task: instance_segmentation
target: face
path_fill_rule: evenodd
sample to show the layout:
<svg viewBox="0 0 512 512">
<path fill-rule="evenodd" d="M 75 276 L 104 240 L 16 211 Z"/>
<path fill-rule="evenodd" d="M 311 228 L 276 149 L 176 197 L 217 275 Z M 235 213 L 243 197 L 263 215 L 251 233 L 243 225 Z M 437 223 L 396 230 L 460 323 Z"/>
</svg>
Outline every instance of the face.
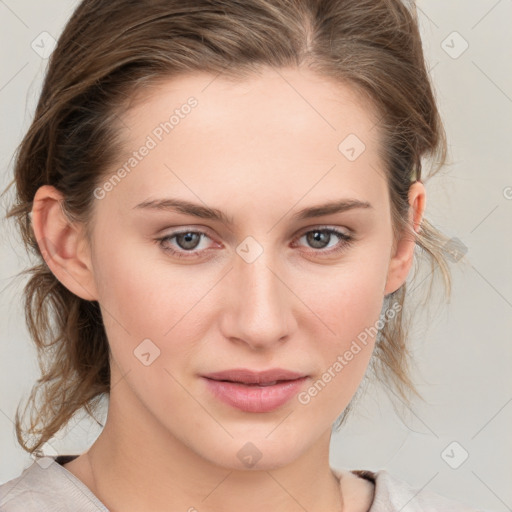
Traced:
<svg viewBox="0 0 512 512">
<path fill-rule="evenodd" d="M 380 318 L 384 295 L 390 292 L 388 279 L 393 243 L 389 196 L 382 163 L 378 157 L 379 137 L 374 113 L 348 87 L 331 83 L 304 70 L 269 70 L 239 83 L 204 74 L 187 75 L 163 83 L 122 117 L 126 152 L 96 190 L 90 260 L 95 293 L 100 304 L 111 349 L 113 384 L 110 404 L 130 416 L 126 428 L 152 429 L 164 438 L 176 440 L 199 456 L 227 468 L 245 468 L 243 454 L 261 456 L 258 469 L 282 466 L 298 458 L 325 437 L 354 394 L 366 370 L 375 341 L 371 335 Z M 203 375 L 238 368 L 258 371 L 281 368 L 307 377 L 292 386 L 291 397 L 283 402 L 268 400 L 270 394 L 281 396 L 282 390 L 245 389 L 254 396 L 239 407 L 225 401 L 214 392 L 224 386 L 212 384 Z M 196 213 L 170 205 L 174 200 L 196 204 Z M 318 210 L 325 204 L 345 204 L 342 209 Z"/>
</svg>

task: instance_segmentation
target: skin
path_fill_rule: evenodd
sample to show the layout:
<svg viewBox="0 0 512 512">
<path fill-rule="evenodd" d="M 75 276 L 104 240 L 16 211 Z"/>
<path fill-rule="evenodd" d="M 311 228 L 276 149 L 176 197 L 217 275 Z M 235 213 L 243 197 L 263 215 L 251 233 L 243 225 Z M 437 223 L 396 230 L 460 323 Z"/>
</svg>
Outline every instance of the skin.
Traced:
<svg viewBox="0 0 512 512">
<path fill-rule="evenodd" d="M 192 95 L 199 103 L 147 156 L 102 199 L 95 199 L 91 242 L 85 238 L 82 225 L 68 221 L 59 206 L 63 196 L 52 186 L 42 186 L 35 195 L 32 214 L 34 231 L 51 270 L 66 287 L 81 298 L 99 301 L 110 346 L 112 379 L 108 418 L 104 429 L 89 451 L 64 466 L 82 480 L 111 511 L 168 510 L 233 511 L 362 511 L 370 508 L 373 485 L 345 471 L 340 484 L 328 466 L 331 425 L 351 400 L 362 379 L 372 353 L 373 339 L 306 405 L 294 398 L 277 410 L 265 413 L 242 412 L 213 398 L 200 374 L 239 367 L 257 370 L 279 367 L 309 374 L 305 390 L 348 349 L 360 333 L 379 319 L 384 297 L 403 285 L 413 261 L 414 243 L 409 235 L 393 240 L 389 196 L 382 163 L 378 157 L 379 135 L 375 113 L 349 87 L 324 80 L 306 69 L 267 70 L 239 83 L 200 73 L 178 77 L 157 86 L 122 117 L 126 155 L 138 149 L 155 127 Z M 233 226 L 176 212 L 133 208 L 142 201 L 171 196 L 222 210 L 234 220 Z M 300 209 L 344 198 L 367 201 L 373 206 L 297 221 L 291 217 Z M 181 230 L 198 230 L 208 235 L 188 245 L 199 257 L 178 259 L 162 247 L 187 252 L 186 241 L 175 237 L 161 245 L 155 239 Z M 327 226 L 355 236 L 340 252 L 326 255 L 326 250 L 345 243 L 335 235 L 327 236 L 322 247 L 303 234 Z M 417 181 L 410 187 L 410 227 L 417 230 L 425 207 L 425 188 Z M 346 135 L 355 133 L 367 148 L 355 161 L 349 161 L 337 148 Z M 263 248 L 262 254 L 250 263 L 235 251 L 249 235 Z M 161 353 L 148 367 L 133 352 L 148 337 Z M 250 469 L 236 455 L 249 442 L 256 446 L 262 458 Z M 119 167 L 126 161 L 125 155 L 119 157 Z"/>
</svg>

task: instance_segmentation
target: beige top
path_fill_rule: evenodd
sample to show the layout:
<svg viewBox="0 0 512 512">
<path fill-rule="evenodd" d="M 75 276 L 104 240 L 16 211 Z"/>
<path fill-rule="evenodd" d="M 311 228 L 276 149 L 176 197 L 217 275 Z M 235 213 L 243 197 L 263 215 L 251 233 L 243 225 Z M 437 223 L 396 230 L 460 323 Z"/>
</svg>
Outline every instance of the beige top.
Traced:
<svg viewBox="0 0 512 512">
<path fill-rule="evenodd" d="M 55 457 L 45 456 L 35 461 L 23 471 L 20 476 L 0 485 L 0 512 L 110 512 L 107 508 L 92 492 L 87 486 L 72 473 L 62 466 L 79 455 L 61 456 Z M 374 486 L 374 495 L 372 504 L 368 512 L 439 512 L 477 512 L 477 510 L 428 491 L 413 488 L 407 483 L 391 476 L 388 472 L 383 470 L 376 472 L 357 470 L 352 471 L 330 468 L 340 481 L 344 477 L 349 480 L 355 476 L 371 481 Z"/>
</svg>

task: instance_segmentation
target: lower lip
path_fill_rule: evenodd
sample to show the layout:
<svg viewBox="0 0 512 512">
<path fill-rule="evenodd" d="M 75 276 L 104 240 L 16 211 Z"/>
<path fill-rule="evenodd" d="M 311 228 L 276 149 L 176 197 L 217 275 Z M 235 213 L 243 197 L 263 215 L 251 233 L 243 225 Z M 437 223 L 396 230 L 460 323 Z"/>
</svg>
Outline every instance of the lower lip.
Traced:
<svg viewBox="0 0 512 512">
<path fill-rule="evenodd" d="M 307 379 L 307 376 L 302 378 L 288 381 L 284 381 L 270 386 L 246 385 L 232 382 L 220 381 L 204 378 L 210 391 L 218 398 L 225 403 L 243 411 L 248 412 L 262 413 L 272 411 L 282 406 L 297 394 Z"/>
</svg>

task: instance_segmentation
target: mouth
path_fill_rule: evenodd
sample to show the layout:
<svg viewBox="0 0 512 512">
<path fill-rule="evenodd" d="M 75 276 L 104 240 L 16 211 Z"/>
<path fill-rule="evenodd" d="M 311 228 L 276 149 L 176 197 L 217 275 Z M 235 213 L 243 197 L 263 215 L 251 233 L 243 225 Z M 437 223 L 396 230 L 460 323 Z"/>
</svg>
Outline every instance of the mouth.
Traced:
<svg viewBox="0 0 512 512">
<path fill-rule="evenodd" d="M 233 369 L 216 372 L 204 375 L 203 377 L 213 380 L 243 384 L 248 385 L 271 386 L 278 383 L 291 381 L 306 377 L 306 374 L 280 368 L 271 369 L 263 371 L 255 371 L 242 368 L 240 369 Z"/>
<path fill-rule="evenodd" d="M 280 378 L 269 379 L 268 374 L 243 371 L 234 376 L 232 371 L 229 379 L 224 375 L 216 375 L 202 376 L 207 388 L 213 396 L 225 404 L 245 412 L 261 413 L 276 410 L 287 403 L 300 391 L 304 384 L 308 380 L 308 376 L 295 373 L 287 372 L 284 379 L 281 371 Z M 274 374 L 279 373 L 273 369 Z"/>
<path fill-rule="evenodd" d="M 227 380 L 213 379 L 209 379 L 219 382 L 224 382 L 242 385 L 250 387 L 263 387 L 274 386 L 274 385 L 283 383 L 290 382 L 297 379 L 284 380 L 280 380 L 260 383 L 250 383 L 241 381 Z"/>
</svg>

